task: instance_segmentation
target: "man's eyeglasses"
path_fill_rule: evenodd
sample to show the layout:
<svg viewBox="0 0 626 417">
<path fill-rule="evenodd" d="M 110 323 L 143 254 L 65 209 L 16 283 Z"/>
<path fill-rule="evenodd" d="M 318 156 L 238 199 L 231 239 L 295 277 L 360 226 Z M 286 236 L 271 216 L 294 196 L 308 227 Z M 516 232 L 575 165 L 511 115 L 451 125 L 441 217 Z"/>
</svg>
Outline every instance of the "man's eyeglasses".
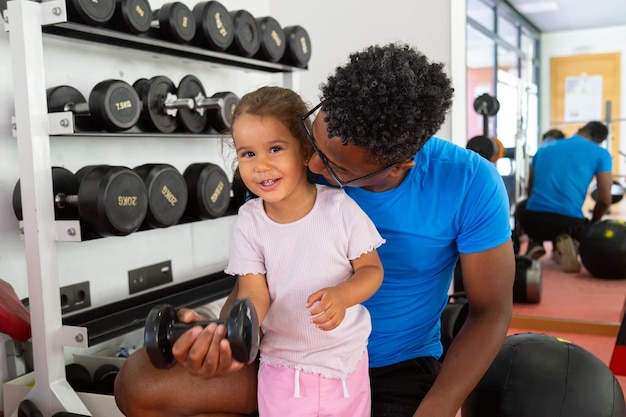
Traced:
<svg viewBox="0 0 626 417">
<path fill-rule="evenodd" d="M 328 158 L 319 150 L 312 132 L 306 122 L 317 111 L 322 107 L 322 103 L 320 103 L 302 117 L 301 121 L 307 135 L 307 137 L 316 154 L 320 158 L 328 172 L 341 188 L 357 182 L 374 177 L 398 165 L 401 162 L 397 162 L 384 168 L 369 174 L 345 181 L 341 179 L 335 171 L 331 167 Z"/>
</svg>

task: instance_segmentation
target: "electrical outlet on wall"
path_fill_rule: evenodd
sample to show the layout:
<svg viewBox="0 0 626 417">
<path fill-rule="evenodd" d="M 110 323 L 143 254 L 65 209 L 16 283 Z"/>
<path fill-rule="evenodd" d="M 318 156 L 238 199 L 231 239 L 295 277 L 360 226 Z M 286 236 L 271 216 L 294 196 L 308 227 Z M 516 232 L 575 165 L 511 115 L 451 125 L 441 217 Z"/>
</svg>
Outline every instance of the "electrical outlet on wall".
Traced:
<svg viewBox="0 0 626 417">
<path fill-rule="evenodd" d="M 145 290 L 173 281 L 171 261 L 167 261 L 128 271 L 129 285 L 129 294 L 133 294 Z"/>
<path fill-rule="evenodd" d="M 89 282 L 85 280 L 85 282 L 74 284 L 60 288 L 60 292 L 61 308 L 62 314 L 85 308 L 90 307 L 91 306 Z"/>
</svg>

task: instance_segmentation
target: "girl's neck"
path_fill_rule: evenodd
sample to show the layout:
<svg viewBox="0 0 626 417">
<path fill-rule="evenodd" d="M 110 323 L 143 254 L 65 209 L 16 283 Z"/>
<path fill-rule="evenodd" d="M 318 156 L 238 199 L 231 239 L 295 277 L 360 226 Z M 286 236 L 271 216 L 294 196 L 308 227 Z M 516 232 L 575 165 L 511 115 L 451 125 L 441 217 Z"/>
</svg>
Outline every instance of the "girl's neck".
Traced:
<svg viewBox="0 0 626 417">
<path fill-rule="evenodd" d="M 269 203 L 265 202 L 263 203 L 265 211 L 268 217 L 275 222 L 283 224 L 295 222 L 308 214 L 312 209 L 316 200 L 317 189 L 315 185 L 307 182 L 301 186 L 293 193 L 289 197 L 277 202 Z"/>
</svg>

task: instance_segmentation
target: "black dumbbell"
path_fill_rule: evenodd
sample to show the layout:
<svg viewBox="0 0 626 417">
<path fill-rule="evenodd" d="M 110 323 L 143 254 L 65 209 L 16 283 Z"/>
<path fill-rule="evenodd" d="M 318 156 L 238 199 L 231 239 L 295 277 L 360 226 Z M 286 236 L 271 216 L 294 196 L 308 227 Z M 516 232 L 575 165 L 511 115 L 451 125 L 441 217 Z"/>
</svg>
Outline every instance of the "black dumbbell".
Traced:
<svg viewBox="0 0 626 417">
<path fill-rule="evenodd" d="M 80 183 L 78 195 L 69 195 L 62 193 L 55 195 L 55 203 L 58 208 L 77 207 L 80 219 L 85 225 L 88 231 L 94 232 L 100 236 L 125 236 L 138 230 L 142 224 L 147 213 L 148 205 L 147 191 L 143 181 L 139 175 L 129 168 L 121 166 L 93 165 L 83 167 L 76 172 L 76 176 Z"/>
<path fill-rule="evenodd" d="M 51 169 L 52 179 L 53 195 L 61 193 L 72 195 L 77 194 L 80 185 L 79 181 L 73 173 L 67 169 L 62 167 L 54 166 Z M 14 187 L 12 199 L 14 214 L 18 220 L 23 220 L 21 192 L 21 182 L 19 179 Z M 62 209 L 55 206 L 55 220 L 70 220 L 79 218 L 78 210 L 74 207 L 70 207 Z"/>
<path fill-rule="evenodd" d="M 194 75 L 187 75 L 181 79 L 177 91 L 177 97 L 193 98 L 194 104 L 193 109 L 180 109 L 178 113 L 178 120 L 182 128 L 191 133 L 199 133 L 204 132 L 211 128 L 220 133 L 229 130 L 232 126 L 232 115 L 239 100 L 238 96 L 231 92 L 219 92 L 210 97 L 207 97 L 203 86 L 200 80 Z"/>
<path fill-rule="evenodd" d="M 188 166 L 183 173 L 188 189 L 188 202 L 184 217 L 185 221 L 212 219 L 218 218 L 226 214 L 229 208 L 231 191 L 229 179 L 224 170 L 217 165 L 210 163 L 195 163 Z"/>
<path fill-rule="evenodd" d="M 228 49 L 232 43 L 234 38 L 234 26 L 231 14 L 228 11 L 219 1 L 203 1 L 195 4 L 192 10 L 196 23 L 196 33 L 194 41 L 197 45 L 212 50 L 222 52 Z"/>
<path fill-rule="evenodd" d="M 109 23 L 110 26 L 114 29 L 134 34 L 141 34 L 146 32 L 151 28 L 152 22 L 152 12 L 150 4 L 147 0 L 116 0 L 116 6 L 114 14 Z"/>
<path fill-rule="evenodd" d="M 93 389 L 95 393 L 107 395 L 112 395 L 114 392 L 114 383 L 118 373 L 119 373 L 119 368 L 115 365 L 108 363 L 99 366 L 94 372 L 93 381 Z"/>
<path fill-rule="evenodd" d="M 232 196 L 229 202 L 228 211 L 229 214 L 237 214 L 239 209 L 248 199 L 257 198 L 255 194 L 249 191 L 241 177 L 239 171 L 239 167 L 237 167 L 234 172 L 232 181 L 231 186 L 232 192 Z"/>
<path fill-rule="evenodd" d="M 278 62 L 284 55 L 286 48 L 286 39 L 284 31 L 276 19 L 270 16 L 267 16 L 256 19 L 259 31 L 260 47 L 255 57 L 255 58 L 271 62 Z"/>
<path fill-rule="evenodd" d="M 109 21 L 114 15 L 116 3 L 115 0 L 100 0 L 96 1 L 90 0 L 71 0 L 66 2 L 68 7 L 67 13 L 68 15 L 68 20 L 88 24 L 94 26 L 98 26 L 103 25 Z"/>
<path fill-rule="evenodd" d="M 301 26 L 296 25 L 283 28 L 286 39 L 286 49 L 284 54 L 280 61 L 285 64 L 303 68 L 305 69 L 311 57 L 311 45 L 310 38 L 307 31 Z"/>
<path fill-rule="evenodd" d="M 487 93 L 485 93 L 475 98 L 473 105 L 474 110 L 480 115 L 485 116 L 493 116 L 497 114 L 500 108 L 500 104 L 496 97 L 492 96 Z"/>
<path fill-rule="evenodd" d="M 177 95 L 177 89 L 172 80 L 165 76 L 156 76 L 149 79 L 139 79 L 133 85 L 140 98 L 142 105 L 142 111 L 137 126 L 144 131 L 158 131 L 164 133 L 171 133 L 177 130 L 178 126 L 178 120 L 177 115 L 180 109 L 185 109 L 190 110 L 194 108 L 195 103 L 193 98 L 179 98 Z"/>
<path fill-rule="evenodd" d="M 230 12 L 232 17 L 234 30 L 234 38 L 232 43 L 227 52 L 245 57 L 252 57 L 256 54 L 260 47 L 260 42 L 259 29 L 256 21 L 253 15 L 249 12 L 246 10 L 242 9 Z"/>
<path fill-rule="evenodd" d="M 67 365 L 66 364 L 65 369 L 66 379 L 69 384 L 74 390 L 78 392 L 93 393 L 94 389 L 92 379 L 90 374 L 87 368 L 81 364 L 75 363 L 71 363 Z"/>
<path fill-rule="evenodd" d="M 101 165 L 84 166 L 75 175 L 63 167 L 53 167 L 52 171 L 55 218 L 59 220 L 79 219 L 85 227 L 83 231 L 83 238 L 88 238 L 94 233 L 99 236 L 125 236 L 139 229 L 147 215 L 148 201 L 147 190 L 141 177 L 131 169 L 125 167 Z M 18 180 L 13 192 L 13 209 L 18 220 L 23 220 L 20 180 Z"/>
<path fill-rule="evenodd" d="M 195 18 L 190 8 L 183 3 L 177 1 L 163 4 L 160 9 L 155 10 L 152 15 L 152 27 L 158 34 L 160 38 L 176 43 L 189 43 L 194 39 L 196 31 L 196 25 Z"/>
<path fill-rule="evenodd" d="M 259 342 L 259 323 L 255 308 L 250 299 L 236 299 L 231 306 L 226 320 L 209 320 L 191 323 L 182 323 L 178 321 L 174 307 L 168 304 L 158 305 L 152 308 L 146 319 L 144 335 L 144 345 L 149 358 L 154 366 L 158 368 L 168 368 L 174 365 L 176 361 L 172 353 L 172 346 L 181 335 L 194 326 L 206 326 L 211 323 L 226 324 L 226 337 L 230 342 L 233 358 L 242 363 L 251 363 L 256 359 Z"/>
<path fill-rule="evenodd" d="M 148 198 L 148 209 L 147 214 L 141 228 L 165 228 L 173 225 L 177 223 L 183 215 L 187 205 L 188 193 L 187 186 L 184 177 L 176 168 L 171 165 L 162 163 L 149 163 L 137 167 L 133 169 L 143 180 L 146 187 Z"/>
<path fill-rule="evenodd" d="M 72 86 L 63 85 L 46 89 L 48 112 L 61 112 L 68 111 L 73 112 L 76 127 L 81 130 L 94 130 L 123 131 L 129 129 L 135 125 L 139 119 L 141 110 L 139 97 L 133 87 L 121 80 L 110 79 L 99 82 L 91 91 L 88 102 L 80 92 Z"/>
</svg>

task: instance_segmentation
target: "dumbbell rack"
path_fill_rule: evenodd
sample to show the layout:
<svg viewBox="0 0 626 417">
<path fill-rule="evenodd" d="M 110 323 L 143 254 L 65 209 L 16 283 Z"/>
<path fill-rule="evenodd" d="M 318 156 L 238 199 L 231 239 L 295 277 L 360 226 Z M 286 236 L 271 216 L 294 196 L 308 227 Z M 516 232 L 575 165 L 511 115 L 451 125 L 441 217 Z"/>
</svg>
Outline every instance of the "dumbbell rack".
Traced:
<svg viewBox="0 0 626 417">
<path fill-rule="evenodd" d="M 36 383 L 25 397 L 36 403 L 46 417 L 62 410 L 86 416 L 92 415 L 65 378 L 64 347 L 87 348 L 90 340 L 86 327 L 79 325 L 64 325 L 58 296 L 59 284 L 57 252 L 57 242 L 80 240 L 71 230 L 80 231 L 79 221 L 59 222 L 54 217 L 51 170 L 50 135 L 71 134 L 71 127 L 59 130 L 61 114 L 51 115 L 47 112 L 43 46 L 44 34 L 138 49 L 269 72 L 283 72 L 283 85 L 294 89 L 294 72 L 302 69 L 214 52 L 191 46 L 181 45 L 68 22 L 65 0 L 38 2 L 24 0 L 12 0 L 7 3 L 5 28 L 9 33 L 15 107 L 14 131 L 18 146 L 19 170 L 22 192 L 23 220 L 21 224 L 25 245 L 32 337 L 32 344 Z M 225 294 L 232 282 L 222 279 L 217 287 Z M 73 119 L 68 113 L 65 118 Z M 117 334 L 124 329 L 117 329 Z"/>
</svg>

